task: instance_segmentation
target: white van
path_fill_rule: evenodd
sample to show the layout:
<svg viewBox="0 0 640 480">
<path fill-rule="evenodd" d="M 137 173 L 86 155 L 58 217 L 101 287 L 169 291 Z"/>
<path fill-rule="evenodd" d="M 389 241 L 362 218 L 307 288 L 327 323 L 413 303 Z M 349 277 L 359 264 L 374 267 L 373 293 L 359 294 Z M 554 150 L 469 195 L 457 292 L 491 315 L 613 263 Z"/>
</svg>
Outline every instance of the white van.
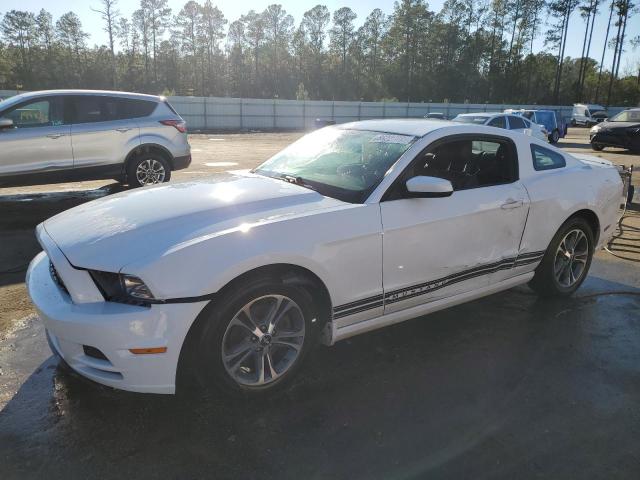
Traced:
<svg viewBox="0 0 640 480">
<path fill-rule="evenodd" d="M 604 107 L 597 104 L 574 104 L 573 109 L 571 122 L 572 126 L 580 125 L 591 126 L 601 122 L 607 119 L 608 115 Z"/>
</svg>

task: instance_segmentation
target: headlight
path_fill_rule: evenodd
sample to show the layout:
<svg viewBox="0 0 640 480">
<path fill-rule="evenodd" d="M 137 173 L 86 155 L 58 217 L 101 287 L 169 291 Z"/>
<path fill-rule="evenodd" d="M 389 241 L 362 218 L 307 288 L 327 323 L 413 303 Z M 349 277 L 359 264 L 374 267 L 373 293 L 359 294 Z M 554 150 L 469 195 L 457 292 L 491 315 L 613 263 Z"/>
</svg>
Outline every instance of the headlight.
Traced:
<svg viewBox="0 0 640 480">
<path fill-rule="evenodd" d="M 89 270 L 89 272 L 96 285 L 101 292 L 106 301 L 139 305 L 143 304 L 147 304 L 154 300 L 154 297 L 150 290 L 140 278 L 132 275 Z"/>
<path fill-rule="evenodd" d="M 122 274 L 121 278 L 124 289 L 127 294 L 133 297 L 141 299 L 149 300 L 154 298 L 148 287 L 144 283 L 141 279 L 132 275 Z"/>
<path fill-rule="evenodd" d="M 596 133 L 600 130 L 600 126 L 598 125 L 596 125 L 591 128 L 590 133 Z"/>
</svg>

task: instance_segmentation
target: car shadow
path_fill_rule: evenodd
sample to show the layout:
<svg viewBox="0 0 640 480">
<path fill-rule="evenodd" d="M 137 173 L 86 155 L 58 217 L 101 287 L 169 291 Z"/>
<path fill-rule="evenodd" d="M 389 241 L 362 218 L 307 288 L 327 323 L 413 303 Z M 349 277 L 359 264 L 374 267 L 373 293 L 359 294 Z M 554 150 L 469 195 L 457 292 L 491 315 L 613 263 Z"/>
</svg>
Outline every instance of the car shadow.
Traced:
<svg viewBox="0 0 640 480">
<path fill-rule="evenodd" d="M 0 414 L 0 453 L 6 478 L 23 477 L 35 471 L 46 471 L 48 478 L 88 477 L 100 472 L 102 477 L 131 476 L 178 478 L 393 478 L 433 475 L 459 479 L 478 471 L 510 478 L 564 471 L 568 465 L 589 465 L 593 474 L 601 463 L 581 461 L 582 455 L 607 455 L 610 460 L 620 457 L 619 445 L 640 446 L 631 423 L 638 427 L 638 420 L 628 416 L 640 399 L 628 376 L 640 362 L 637 331 L 629 328 L 631 312 L 640 310 L 638 297 L 604 293 L 640 289 L 595 278 L 581 295 L 566 300 L 543 300 L 522 287 L 337 343 L 331 348 L 320 347 L 312 353 L 299 379 L 284 393 L 251 401 L 215 395 L 205 398 L 183 393 L 173 396 L 132 394 L 101 387 L 70 373 L 51 356 L 30 376 Z M 539 463 L 536 459 L 554 460 L 560 446 L 564 454 L 552 464 Z M 561 432 L 570 432 L 570 443 Z M 589 442 L 598 431 L 598 442 Z"/>
<path fill-rule="evenodd" d="M 592 150 L 589 144 L 577 143 L 561 141 L 556 144 L 559 148 L 571 148 L 585 150 Z"/>
<path fill-rule="evenodd" d="M 590 144 L 561 141 L 555 145 L 560 148 L 569 148 L 589 151 L 594 154 L 601 153 L 596 151 L 591 148 Z M 629 150 L 621 148 L 611 147 L 606 147 L 605 153 L 613 153 L 623 155 L 637 155 Z"/>
</svg>

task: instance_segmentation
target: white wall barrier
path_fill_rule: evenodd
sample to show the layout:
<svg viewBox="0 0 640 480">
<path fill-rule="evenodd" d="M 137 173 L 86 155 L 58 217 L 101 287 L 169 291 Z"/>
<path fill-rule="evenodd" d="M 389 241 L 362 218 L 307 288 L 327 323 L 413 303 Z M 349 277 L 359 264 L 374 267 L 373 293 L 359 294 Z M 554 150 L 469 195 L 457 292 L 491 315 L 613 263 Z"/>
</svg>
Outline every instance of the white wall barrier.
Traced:
<svg viewBox="0 0 640 480">
<path fill-rule="evenodd" d="M 572 106 L 529 105 L 523 104 L 474 104 L 428 103 L 374 102 L 317 101 L 225 98 L 213 97 L 182 97 L 176 96 L 168 98 L 172 105 L 187 122 L 190 131 L 205 130 L 281 130 L 307 129 L 313 127 L 316 119 L 331 120 L 337 123 L 343 123 L 360 120 L 386 118 L 421 118 L 431 112 L 442 112 L 446 118 L 451 118 L 461 113 L 488 112 L 501 112 L 506 108 L 547 109 L 558 111 L 568 122 L 572 113 Z M 624 107 L 609 107 L 608 112 L 613 115 L 624 109 Z"/>
<path fill-rule="evenodd" d="M 572 106 L 533 105 L 517 104 L 475 104 L 429 103 L 374 102 L 319 101 L 309 100 L 305 101 L 272 99 L 250 99 L 215 97 L 191 97 L 176 96 L 168 98 L 176 110 L 186 121 L 190 131 L 202 130 L 206 131 L 227 130 L 243 131 L 254 130 L 292 130 L 313 128 L 316 119 L 329 120 L 341 123 L 360 120 L 386 118 L 421 118 L 432 112 L 442 112 L 446 118 L 451 118 L 461 113 L 488 112 L 500 112 L 508 108 L 549 109 L 557 111 L 569 122 L 572 112 Z M 14 91 L 0 90 L 0 99 L 15 95 Z M 626 107 L 609 107 L 608 112 L 612 116 Z"/>
</svg>

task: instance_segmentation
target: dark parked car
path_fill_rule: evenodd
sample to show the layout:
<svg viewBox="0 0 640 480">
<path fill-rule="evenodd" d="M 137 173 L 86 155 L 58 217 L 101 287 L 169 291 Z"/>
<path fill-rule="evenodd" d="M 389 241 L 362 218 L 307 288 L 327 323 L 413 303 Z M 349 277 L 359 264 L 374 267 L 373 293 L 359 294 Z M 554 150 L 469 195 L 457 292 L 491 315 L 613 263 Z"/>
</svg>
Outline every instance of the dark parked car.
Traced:
<svg viewBox="0 0 640 480">
<path fill-rule="evenodd" d="M 609 146 L 625 148 L 630 150 L 636 153 L 640 153 L 640 108 L 625 110 L 603 122 L 592 127 L 590 133 L 590 139 L 593 150 L 600 151 L 605 147 Z"/>
</svg>

